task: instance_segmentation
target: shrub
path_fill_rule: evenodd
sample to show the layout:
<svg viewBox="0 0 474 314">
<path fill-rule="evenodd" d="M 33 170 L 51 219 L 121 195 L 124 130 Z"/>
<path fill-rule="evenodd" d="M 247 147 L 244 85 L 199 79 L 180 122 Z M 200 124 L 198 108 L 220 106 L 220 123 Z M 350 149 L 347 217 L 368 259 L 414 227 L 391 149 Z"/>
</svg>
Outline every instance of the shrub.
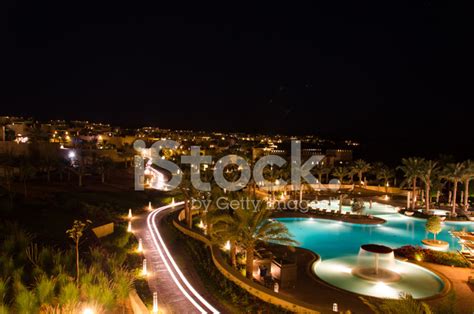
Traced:
<svg viewBox="0 0 474 314">
<path fill-rule="evenodd" d="M 400 257 L 403 257 L 411 260 L 424 261 L 442 265 L 454 266 L 459 267 L 470 267 L 470 263 L 457 253 L 451 252 L 446 252 L 438 251 L 427 249 L 417 246 L 404 246 L 395 250 L 395 254 Z"/>
</svg>

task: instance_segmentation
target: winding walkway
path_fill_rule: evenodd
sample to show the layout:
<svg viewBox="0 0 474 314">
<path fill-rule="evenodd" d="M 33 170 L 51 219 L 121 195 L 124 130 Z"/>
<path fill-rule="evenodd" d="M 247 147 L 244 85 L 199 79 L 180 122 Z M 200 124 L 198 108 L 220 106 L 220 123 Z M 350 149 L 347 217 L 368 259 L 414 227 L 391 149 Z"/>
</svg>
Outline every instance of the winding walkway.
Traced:
<svg viewBox="0 0 474 314">
<path fill-rule="evenodd" d="M 160 221 L 166 214 L 174 210 L 182 205 L 182 203 L 177 203 L 173 205 L 168 205 L 157 208 L 146 214 L 138 217 L 134 219 L 133 224 L 134 233 L 138 238 L 142 238 L 145 258 L 147 259 L 147 267 L 149 271 L 149 276 L 148 280 L 151 291 L 157 291 L 159 304 L 160 313 L 219 313 L 217 309 L 210 304 L 193 288 L 181 271 L 170 253 L 163 240 L 158 227 Z"/>
</svg>

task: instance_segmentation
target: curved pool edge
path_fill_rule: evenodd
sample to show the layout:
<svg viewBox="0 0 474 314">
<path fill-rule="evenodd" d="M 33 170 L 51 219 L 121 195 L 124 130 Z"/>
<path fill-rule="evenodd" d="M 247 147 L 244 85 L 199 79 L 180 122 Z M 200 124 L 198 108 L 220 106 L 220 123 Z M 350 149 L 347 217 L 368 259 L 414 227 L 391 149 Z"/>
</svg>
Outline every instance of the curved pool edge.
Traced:
<svg viewBox="0 0 474 314">
<path fill-rule="evenodd" d="M 418 298 L 415 300 L 424 301 L 431 301 L 440 299 L 446 297 L 452 289 L 453 285 L 451 281 L 445 275 L 434 269 L 428 265 L 426 265 L 430 263 L 419 263 L 415 261 L 410 261 L 405 259 L 397 258 L 396 256 L 396 260 L 403 262 L 409 263 L 432 273 L 439 277 L 443 284 L 443 289 L 438 293 L 434 295 L 427 297 L 422 298 Z M 314 270 L 321 262 L 322 260 L 318 253 L 311 252 L 316 255 L 320 258 L 309 265 L 307 270 L 310 278 L 316 282 L 324 285 L 329 288 L 333 289 L 337 291 L 347 293 L 354 296 L 361 297 L 367 297 L 374 298 L 380 300 L 384 300 L 387 298 L 382 298 L 375 296 L 365 295 L 341 288 L 330 283 L 318 276 Z"/>
</svg>

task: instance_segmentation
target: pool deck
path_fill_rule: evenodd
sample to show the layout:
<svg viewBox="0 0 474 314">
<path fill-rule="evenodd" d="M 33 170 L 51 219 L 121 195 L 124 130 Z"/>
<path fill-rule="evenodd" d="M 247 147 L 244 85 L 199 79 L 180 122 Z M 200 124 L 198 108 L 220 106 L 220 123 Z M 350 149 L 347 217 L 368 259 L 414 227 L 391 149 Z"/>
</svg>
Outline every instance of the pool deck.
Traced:
<svg viewBox="0 0 474 314">
<path fill-rule="evenodd" d="M 470 268 L 465 268 L 453 267 L 428 263 L 420 263 L 420 265 L 440 273 L 449 279 L 456 297 L 456 309 L 458 313 L 474 313 L 474 285 L 467 283 L 468 276 L 474 276 L 474 269 Z M 449 295 L 445 297 L 426 301 L 434 309 Z"/>
<path fill-rule="evenodd" d="M 309 303 L 315 305 L 321 313 L 335 313 L 332 311 L 333 303 L 337 303 L 339 312 L 350 310 L 352 314 L 365 313 L 370 313 L 369 308 L 360 300 L 358 296 L 352 293 L 332 287 L 317 278 L 312 272 L 311 267 L 315 257 L 313 253 L 307 250 L 296 249 L 297 259 L 297 280 L 294 288 L 281 288 L 279 293 L 284 294 Z"/>
</svg>

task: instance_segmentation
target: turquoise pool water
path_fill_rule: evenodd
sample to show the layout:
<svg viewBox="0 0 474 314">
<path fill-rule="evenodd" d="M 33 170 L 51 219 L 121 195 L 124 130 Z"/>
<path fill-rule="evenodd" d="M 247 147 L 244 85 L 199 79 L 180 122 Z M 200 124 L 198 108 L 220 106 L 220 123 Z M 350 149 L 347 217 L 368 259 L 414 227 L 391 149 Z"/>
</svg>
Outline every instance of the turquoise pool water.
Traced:
<svg viewBox="0 0 474 314">
<path fill-rule="evenodd" d="M 383 218 L 387 221 L 384 225 L 370 225 L 354 224 L 322 219 L 302 218 L 279 218 L 277 220 L 285 224 L 290 232 L 303 248 L 309 249 L 318 254 L 324 259 L 358 254 L 359 249 L 361 245 L 369 243 L 385 245 L 393 248 L 397 248 L 406 245 L 422 245 L 421 240 L 428 237 L 432 237 L 432 234 L 427 234 L 425 230 L 425 220 L 414 218 L 404 216 L 394 212 L 394 208 L 391 209 L 384 205 L 374 203 L 372 211 L 377 212 L 376 216 Z M 436 238 L 446 241 L 450 244 L 450 250 L 455 250 L 461 248 L 455 238 L 450 235 L 447 231 L 454 230 L 460 230 L 464 228 L 469 231 L 474 231 L 474 222 L 458 223 L 444 222 L 443 229 Z M 389 213 L 383 214 L 384 211 Z"/>
<path fill-rule="evenodd" d="M 366 208 L 365 213 L 386 219 L 386 223 L 379 225 L 372 225 L 354 224 L 322 219 L 306 218 L 282 218 L 276 219 L 285 224 L 290 232 L 299 243 L 301 247 L 311 250 L 320 255 L 321 259 L 311 267 L 318 277 L 332 285 L 358 294 L 382 298 L 399 298 L 403 293 L 407 293 L 416 298 L 425 298 L 437 295 L 444 289 L 444 283 L 436 274 L 417 265 L 397 260 L 387 269 L 399 274 L 400 278 L 397 282 L 370 281 L 360 278 L 352 273 L 359 261 L 359 252 L 361 245 L 370 243 L 388 246 L 394 249 L 406 245 L 422 245 L 421 240 L 433 236 L 425 231 L 426 220 L 404 216 L 397 213 L 397 208 L 392 206 L 373 203 L 371 208 Z M 451 250 L 459 249 L 460 245 L 455 238 L 450 235 L 449 231 L 465 229 L 469 231 L 474 231 L 474 222 L 456 223 L 444 222 L 442 231 L 438 234 L 437 238 L 448 242 Z M 314 206 L 331 210 L 339 208 L 337 201 L 330 204 L 326 201 L 320 201 Z M 349 211 L 350 207 L 343 207 L 342 211 Z"/>
</svg>

